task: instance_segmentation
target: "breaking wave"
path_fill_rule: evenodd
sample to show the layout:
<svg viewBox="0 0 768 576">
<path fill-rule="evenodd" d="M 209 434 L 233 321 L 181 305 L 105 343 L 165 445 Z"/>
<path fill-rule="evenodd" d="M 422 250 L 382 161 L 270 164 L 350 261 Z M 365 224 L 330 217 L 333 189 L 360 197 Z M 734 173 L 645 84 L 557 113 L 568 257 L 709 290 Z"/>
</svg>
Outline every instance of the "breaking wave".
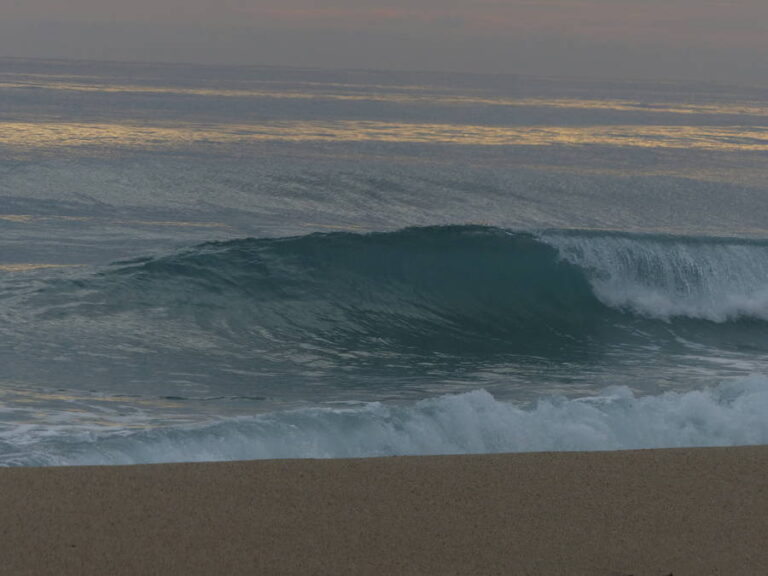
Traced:
<svg viewBox="0 0 768 576">
<path fill-rule="evenodd" d="M 105 413 L 99 412 L 100 426 L 69 425 L 59 417 L 59 424 L 17 427 L 0 434 L 0 465 L 131 464 L 135 463 L 280 458 L 333 458 L 439 454 L 630 449 L 768 444 L 768 379 L 756 375 L 708 389 L 637 397 L 626 387 L 609 388 L 596 396 L 577 399 L 547 398 L 526 406 L 498 400 L 484 390 L 431 398 L 404 405 L 373 403 L 353 407 L 302 409 L 212 421 L 205 424 L 155 427 L 144 421 L 117 427 L 105 423 Z"/>
<path fill-rule="evenodd" d="M 748 240 L 574 232 L 518 233 L 480 226 L 448 226 L 366 234 L 336 233 L 274 239 L 246 239 L 204 244 L 173 255 L 118 263 L 100 275 L 53 286 L 42 294 L 44 319 L 77 314 L 99 319 L 137 314 L 143 323 L 148 317 L 171 322 L 183 320 L 235 342 L 302 342 L 335 349 L 396 346 L 403 348 L 458 351 L 501 350 L 517 353 L 545 353 L 588 342 L 609 342 L 642 331 L 666 331 L 671 324 L 690 333 L 715 334 L 738 340 L 735 331 L 764 334 L 768 317 L 768 243 Z"/>
</svg>

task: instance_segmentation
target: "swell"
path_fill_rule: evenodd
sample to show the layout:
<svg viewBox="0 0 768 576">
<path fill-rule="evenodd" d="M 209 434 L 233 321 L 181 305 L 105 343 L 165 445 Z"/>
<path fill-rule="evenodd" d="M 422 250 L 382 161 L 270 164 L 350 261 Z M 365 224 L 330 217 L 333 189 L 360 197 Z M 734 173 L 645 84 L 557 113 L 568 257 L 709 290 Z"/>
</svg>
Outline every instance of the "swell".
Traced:
<svg viewBox="0 0 768 576">
<path fill-rule="evenodd" d="M 555 231 L 534 234 L 477 226 L 451 226 L 407 229 L 388 233 L 335 233 L 273 239 L 248 239 L 208 243 L 173 255 L 118 263 L 99 275 L 56 285 L 38 296 L 45 318 L 76 314 L 101 318 L 138 313 L 168 322 L 189 321 L 197 327 L 233 340 L 253 342 L 299 342 L 320 347 L 356 348 L 392 346 L 462 352 L 501 350 L 517 353 L 539 353 L 633 337 L 642 332 L 667 333 L 673 328 L 679 336 L 731 338 L 738 333 L 748 340 L 768 329 L 768 243 L 748 240 Z"/>
</svg>

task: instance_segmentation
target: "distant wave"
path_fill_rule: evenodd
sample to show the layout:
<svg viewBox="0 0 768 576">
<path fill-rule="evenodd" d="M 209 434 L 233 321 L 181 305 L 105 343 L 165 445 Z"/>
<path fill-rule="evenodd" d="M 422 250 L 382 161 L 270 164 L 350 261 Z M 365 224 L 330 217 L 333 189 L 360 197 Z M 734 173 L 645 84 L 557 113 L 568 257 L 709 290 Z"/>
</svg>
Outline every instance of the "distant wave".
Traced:
<svg viewBox="0 0 768 576">
<path fill-rule="evenodd" d="M 121 415 L 118 426 L 111 425 L 102 410 L 92 425 L 73 424 L 70 428 L 61 416 L 52 425 L 16 426 L 0 434 L 0 465 L 122 464 L 183 461 L 206 461 L 271 458 L 326 458 L 434 454 L 631 449 L 672 447 L 768 444 L 768 378 L 753 376 L 708 389 L 639 397 L 623 387 L 606 389 L 601 395 L 577 399 L 548 398 L 526 407 L 498 400 L 483 390 L 432 398 L 405 405 L 374 403 L 348 408 L 315 408 L 270 413 L 257 416 L 215 420 L 205 424 L 153 427 L 141 427 L 142 422 L 131 422 Z"/>
<path fill-rule="evenodd" d="M 652 236 L 596 232 L 519 233 L 481 226 L 451 226 L 407 229 L 388 233 L 334 233 L 275 239 L 247 239 L 204 244 L 173 255 L 118 263 L 100 275 L 57 284 L 38 294 L 43 317 L 79 314 L 99 319 L 139 312 L 143 318 L 191 319 L 197 327 L 235 341 L 268 343 L 303 342 L 326 348 L 369 348 L 395 345 L 402 348 L 471 352 L 494 350 L 516 353 L 546 353 L 598 342 L 610 342 L 642 332 L 665 333 L 670 325 L 686 333 L 749 338 L 768 329 L 768 242 L 729 239 Z"/>
</svg>

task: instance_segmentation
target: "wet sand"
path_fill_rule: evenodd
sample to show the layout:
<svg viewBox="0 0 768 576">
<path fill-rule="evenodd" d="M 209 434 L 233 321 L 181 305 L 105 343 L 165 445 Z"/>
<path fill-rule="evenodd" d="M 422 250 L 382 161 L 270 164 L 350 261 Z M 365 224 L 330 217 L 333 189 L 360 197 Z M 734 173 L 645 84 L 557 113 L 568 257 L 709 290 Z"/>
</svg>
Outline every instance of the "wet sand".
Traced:
<svg viewBox="0 0 768 576">
<path fill-rule="evenodd" d="M 208 574 L 349 574 L 392 575 L 409 574 L 621 576 L 768 575 L 768 447 L 749 447 L 590 453 L 561 453 L 428 457 L 403 457 L 356 460 L 307 460 L 64 468 L 0 469 L 0 573 L 17 575 Z"/>
</svg>

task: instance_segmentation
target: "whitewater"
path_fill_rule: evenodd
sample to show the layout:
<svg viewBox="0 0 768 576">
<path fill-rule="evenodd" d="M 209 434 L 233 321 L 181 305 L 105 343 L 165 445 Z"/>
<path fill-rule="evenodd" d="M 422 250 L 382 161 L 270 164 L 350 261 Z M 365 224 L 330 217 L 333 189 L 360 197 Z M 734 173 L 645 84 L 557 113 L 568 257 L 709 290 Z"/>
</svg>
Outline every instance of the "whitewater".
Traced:
<svg viewBox="0 0 768 576">
<path fill-rule="evenodd" d="M 572 83 L 568 80 L 268 69 L 239 69 L 1 60 L 6 81 L 0 88 L 15 127 L 0 144 L 0 466 L 19 466 L 581 450 L 768 444 L 768 201 L 760 131 L 768 122 L 759 105 L 768 95 L 749 88 L 711 86 L 697 93 L 684 83 Z M 514 130 L 525 139 L 470 142 L 445 135 L 472 122 L 476 134 Z M 671 148 L 667 132 L 692 141 Z M 349 135 L 351 122 L 364 123 L 368 132 Z M 562 135 L 580 133 L 575 145 Z"/>
</svg>

